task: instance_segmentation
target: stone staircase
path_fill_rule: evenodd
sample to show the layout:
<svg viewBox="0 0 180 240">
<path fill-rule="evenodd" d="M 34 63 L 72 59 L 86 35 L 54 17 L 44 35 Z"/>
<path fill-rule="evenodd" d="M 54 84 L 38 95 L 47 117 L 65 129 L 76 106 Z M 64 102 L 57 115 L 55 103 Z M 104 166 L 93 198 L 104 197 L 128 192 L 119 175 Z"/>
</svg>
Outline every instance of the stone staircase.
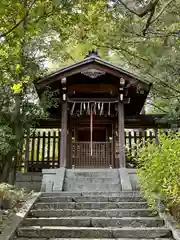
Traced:
<svg viewBox="0 0 180 240">
<path fill-rule="evenodd" d="M 171 231 L 167 228 L 166 228 L 163 220 L 159 218 L 157 214 L 149 210 L 146 202 L 140 192 L 124 191 L 120 191 L 121 187 L 117 179 L 119 180 L 118 173 L 107 170 L 106 172 L 104 171 L 87 173 L 86 171 L 68 170 L 66 176 L 64 183 L 64 192 L 43 193 L 34 205 L 27 216 L 17 230 L 17 240 L 40 240 L 81 239 L 118 239 L 122 240 L 129 239 L 159 239 L 163 238 L 164 240 L 171 239 Z"/>
<path fill-rule="evenodd" d="M 64 191 L 77 192 L 88 192 L 86 191 L 95 192 L 101 192 L 105 191 L 110 192 L 117 192 L 121 191 L 121 184 L 120 180 L 119 171 L 118 169 L 97 169 L 99 170 L 91 169 L 68 169 L 67 171 L 66 169 L 66 174 L 64 182 Z"/>
</svg>

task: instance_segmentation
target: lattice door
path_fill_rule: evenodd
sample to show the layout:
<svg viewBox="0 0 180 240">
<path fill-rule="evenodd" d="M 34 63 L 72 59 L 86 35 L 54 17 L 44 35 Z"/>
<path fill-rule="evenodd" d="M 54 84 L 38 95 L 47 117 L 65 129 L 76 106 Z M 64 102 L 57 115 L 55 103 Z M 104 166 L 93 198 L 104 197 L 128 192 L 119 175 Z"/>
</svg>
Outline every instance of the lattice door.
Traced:
<svg viewBox="0 0 180 240">
<path fill-rule="evenodd" d="M 112 167 L 112 144 L 109 142 L 93 142 L 92 147 L 92 157 L 91 155 L 90 142 L 76 142 L 72 144 L 72 166 L 73 164 L 75 168 L 109 168 L 111 165 Z"/>
</svg>

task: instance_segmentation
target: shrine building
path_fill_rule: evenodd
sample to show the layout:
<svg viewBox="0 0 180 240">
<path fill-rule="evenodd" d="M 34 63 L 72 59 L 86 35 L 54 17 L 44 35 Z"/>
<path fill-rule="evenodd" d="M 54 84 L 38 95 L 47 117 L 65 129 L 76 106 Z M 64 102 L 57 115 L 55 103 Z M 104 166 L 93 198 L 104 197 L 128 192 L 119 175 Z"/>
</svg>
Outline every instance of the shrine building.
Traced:
<svg viewBox="0 0 180 240">
<path fill-rule="evenodd" d="M 125 128 L 145 128 L 154 126 L 154 119 L 141 114 L 142 110 L 152 85 L 143 81 L 133 74 L 124 70 L 123 69 L 103 60 L 98 56 L 98 52 L 93 50 L 81 61 L 60 69 L 37 81 L 35 85 L 40 99 L 42 94 L 47 88 L 55 92 L 58 99 L 58 106 L 53 106 L 49 111 L 49 119 L 40 121 L 41 127 L 56 127 L 61 129 L 61 133 L 59 151 L 59 167 L 72 168 L 117 168 L 126 167 L 125 134 L 124 136 Z M 118 158 L 116 155 L 118 150 Z"/>
</svg>

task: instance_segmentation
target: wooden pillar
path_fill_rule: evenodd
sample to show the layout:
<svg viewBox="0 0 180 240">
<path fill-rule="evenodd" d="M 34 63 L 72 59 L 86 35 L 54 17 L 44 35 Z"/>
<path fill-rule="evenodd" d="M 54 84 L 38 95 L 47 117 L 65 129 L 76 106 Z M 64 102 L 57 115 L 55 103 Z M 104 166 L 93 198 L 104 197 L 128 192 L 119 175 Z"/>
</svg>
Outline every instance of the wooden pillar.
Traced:
<svg viewBox="0 0 180 240">
<path fill-rule="evenodd" d="M 66 162 L 66 167 L 69 168 L 69 141 L 70 143 L 69 134 L 69 130 L 70 132 L 69 125 L 69 118 L 68 120 L 67 133 L 67 146 L 66 159 L 67 159 Z"/>
<path fill-rule="evenodd" d="M 119 148 L 119 167 L 122 168 L 126 167 L 125 154 L 125 144 L 124 127 L 124 103 L 120 101 L 118 103 L 118 126 Z"/>
<path fill-rule="evenodd" d="M 115 168 L 116 167 L 115 160 L 115 129 L 114 125 L 116 124 L 113 124 L 111 125 L 112 129 L 112 167 Z"/>
<path fill-rule="evenodd" d="M 106 142 L 109 142 L 109 130 L 107 125 L 105 126 L 106 136 Z"/>
<path fill-rule="evenodd" d="M 125 81 L 122 77 L 120 80 L 120 86 L 119 91 L 120 93 L 118 101 L 118 128 L 119 146 L 119 166 L 120 168 L 124 168 L 126 167 L 125 152 L 125 144 L 124 127 L 124 105 L 123 101 L 124 97 L 124 89 Z"/>
<path fill-rule="evenodd" d="M 61 133 L 60 150 L 60 167 L 66 167 L 67 161 L 67 129 L 68 111 L 68 107 L 66 92 L 66 88 L 65 83 L 66 85 L 66 80 L 65 78 L 61 80 L 62 86 L 63 84 L 62 91 L 63 89 L 63 94 L 61 108 Z"/>
<path fill-rule="evenodd" d="M 75 125 L 74 126 L 74 134 L 75 142 L 78 142 L 78 128 L 77 124 Z"/>
<path fill-rule="evenodd" d="M 72 168 L 72 129 L 71 120 L 69 120 L 68 134 L 67 153 L 67 168 Z"/>
</svg>

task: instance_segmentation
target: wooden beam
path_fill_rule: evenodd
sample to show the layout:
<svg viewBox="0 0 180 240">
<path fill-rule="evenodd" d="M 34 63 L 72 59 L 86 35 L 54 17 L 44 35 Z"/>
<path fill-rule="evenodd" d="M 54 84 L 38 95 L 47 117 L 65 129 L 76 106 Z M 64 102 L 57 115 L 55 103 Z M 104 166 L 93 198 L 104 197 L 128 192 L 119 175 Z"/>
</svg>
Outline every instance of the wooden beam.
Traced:
<svg viewBox="0 0 180 240">
<path fill-rule="evenodd" d="M 94 98 L 68 98 L 68 102 L 76 103 L 80 103 L 87 102 L 85 103 L 92 102 L 99 102 L 97 103 L 102 102 L 106 103 L 113 102 L 118 102 L 118 98 L 98 98 L 100 99 Z"/>
<path fill-rule="evenodd" d="M 86 103 L 90 102 L 94 102 L 101 103 L 101 102 L 106 103 L 116 103 L 118 102 L 118 98 L 116 97 L 112 97 L 114 98 L 97 98 L 99 99 L 95 98 L 68 98 L 68 102 L 72 103 L 76 102 L 74 103 L 79 103 L 86 102 Z M 130 102 L 130 98 L 128 97 L 124 97 L 123 103 L 125 104 L 129 104 Z"/>
<path fill-rule="evenodd" d="M 82 84 L 75 84 L 68 87 L 68 95 L 74 94 L 74 92 L 85 92 L 83 93 L 88 92 L 97 92 L 95 93 L 102 92 L 108 92 L 106 93 L 113 92 L 111 93 L 116 95 L 118 94 L 118 90 L 116 86 L 112 84 L 106 84 L 102 83 L 96 84 L 86 84 L 80 83 Z"/>
<path fill-rule="evenodd" d="M 125 116 L 125 128 L 170 128 L 170 125 L 166 122 L 159 121 L 166 115 L 162 114 L 158 114 L 154 115 L 150 114 L 148 115 L 143 115 L 129 116 Z M 60 118 L 56 118 L 42 119 L 36 126 L 36 128 L 60 128 L 61 126 L 61 118 L 59 117 Z M 106 118 L 103 116 L 94 116 L 95 123 L 98 124 L 110 124 L 118 122 L 118 117 L 110 117 Z M 86 123 L 89 124 L 89 116 L 84 116 L 79 118 L 77 117 L 71 116 L 72 120 L 72 124 L 78 124 L 76 123 L 82 124 Z M 98 105 L 98 103 L 95 104 Z"/>
</svg>

